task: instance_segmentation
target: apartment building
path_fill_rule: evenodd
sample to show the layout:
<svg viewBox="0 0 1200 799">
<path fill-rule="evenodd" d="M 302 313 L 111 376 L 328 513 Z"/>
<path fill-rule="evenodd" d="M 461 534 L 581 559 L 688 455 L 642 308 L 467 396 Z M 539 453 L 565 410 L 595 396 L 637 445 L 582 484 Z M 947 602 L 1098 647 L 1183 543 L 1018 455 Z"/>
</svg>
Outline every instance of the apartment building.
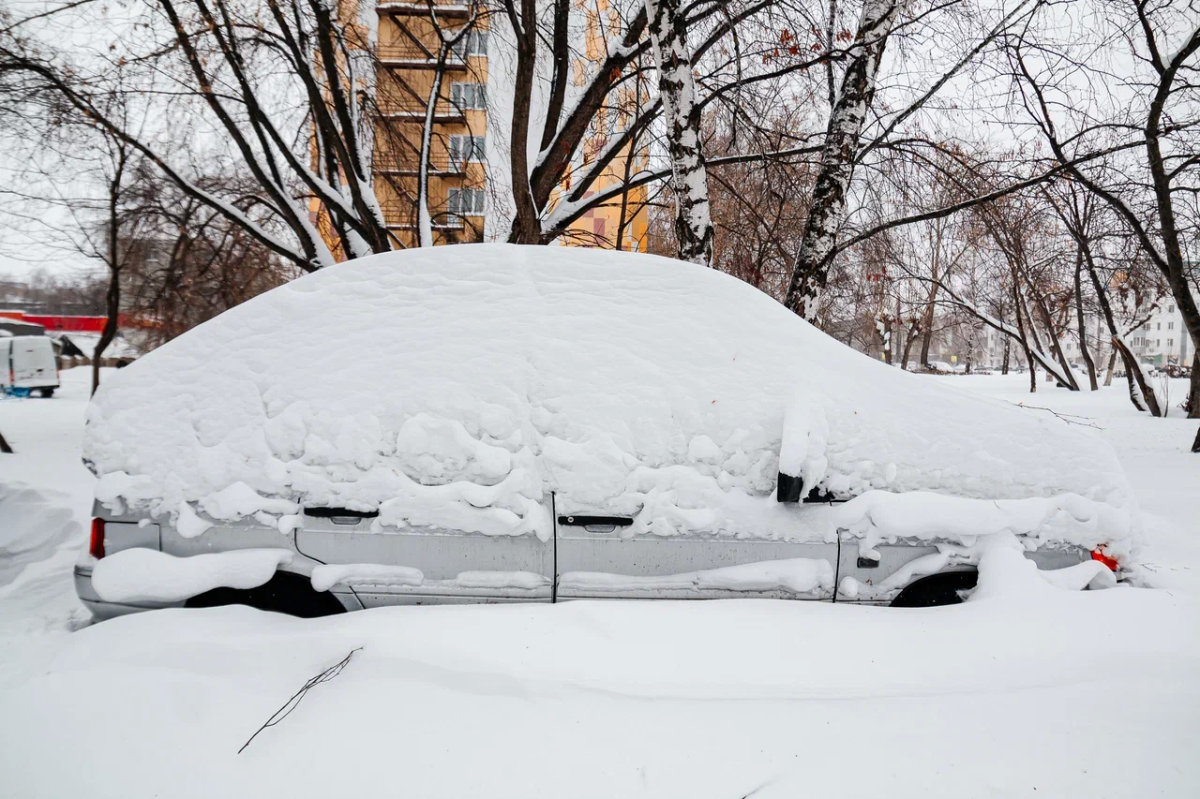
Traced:
<svg viewBox="0 0 1200 799">
<path fill-rule="evenodd" d="M 1130 346 L 1134 353 L 1146 364 L 1157 367 L 1164 367 L 1169 365 L 1190 366 L 1193 356 L 1193 352 L 1189 335 L 1183 323 L 1183 316 L 1172 299 L 1163 303 L 1161 307 L 1144 325 L 1133 332 L 1130 337 Z"/>
<path fill-rule="evenodd" d="M 383 119 L 376 131 L 374 168 L 377 192 L 394 245 L 403 248 L 418 244 L 418 170 L 427 104 L 438 70 L 439 32 L 448 37 L 471 22 L 471 31 L 461 38 L 444 64 L 430 144 L 428 203 L 435 244 L 500 240 L 507 233 L 507 124 L 493 124 L 491 116 L 506 116 L 512 102 L 506 91 L 512 82 L 510 58 L 497 57 L 502 42 L 494 40 L 489 15 L 460 0 L 435 0 L 431 15 L 429 3 L 409 0 L 379 0 L 375 10 L 378 15 L 376 92 Z M 576 222 L 564 243 L 646 250 L 646 188 L 633 189 L 606 207 L 593 209 Z M 600 59 L 601 26 L 619 24 L 615 11 L 604 4 L 573 9 L 584 21 L 585 40 L 579 48 L 586 59 Z M 594 122 L 580 158 L 585 162 L 602 148 L 613 131 L 631 120 L 629 113 L 604 110 Z M 647 154 L 625 152 L 612 163 L 593 190 L 601 190 L 642 165 Z M 581 85 L 587 66 L 582 59 L 574 65 L 575 85 Z"/>
</svg>

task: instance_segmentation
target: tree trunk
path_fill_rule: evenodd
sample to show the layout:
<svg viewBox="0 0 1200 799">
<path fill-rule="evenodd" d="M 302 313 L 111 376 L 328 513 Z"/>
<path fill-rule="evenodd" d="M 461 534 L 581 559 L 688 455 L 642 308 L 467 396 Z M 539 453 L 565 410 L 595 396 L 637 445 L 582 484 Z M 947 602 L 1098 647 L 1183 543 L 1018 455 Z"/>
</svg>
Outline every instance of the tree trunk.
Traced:
<svg viewBox="0 0 1200 799">
<path fill-rule="evenodd" d="M 659 78 L 659 87 L 667 129 L 667 142 L 672 174 L 671 184 L 676 208 L 675 226 L 679 259 L 707 266 L 712 266 L 714 231 L 710 216 L 707 174 L 701 141 L 701 109 L 696 103 L 691 56 L 686 44 L 685 20 L 680 8 L 680 0 L 645 0 L 650 36 Z"/>
<path fill-rule="evenodd" d="M 846 216 L 847 198 L 862 129 L 875 92 L 877 73 L 887 39 L 900 13 L 903 0 L 866 0 L 862 9 L 853 48 L 829 122 L 809 211 L 786 297 L 786 306 L 810 322 L 815 322 L 836 249 L 837 233 Z"/>
<path fill-rule="evenodd" d="M 1132 403 L 1139 411 L 1148 410 L 1154 416 L 1161 416 L 1157 397 L 1144 375 L 1134 355 L 1125 343 L 1118 328 L 1107 294 L 1101 281 L 1089 247 L 1083 239 L 1080 244 L 1084 259 L 1084 264 L 1088 272 L 1102 315 L 1109 330 L 1114 349 L 1114 354 L 1119 354 L 1126 371 L 1130 398 Z"/>
<path fill-rule="evenodd" d="M 922 342 L 919 366 L 923 368 L 928 368 L 931 343 L 936 306 L 936 298 L 939 285 L 937 270 L 937 253 L 934 253 L 933 280 L 930 286 L 930 291 L 921 325 L 922 329 Z"/>
<path fill-rule="evenodd" d="M 1062 372 L 1062 378 L 1055 377 L 1059 385 L 1073 391 L 1079 391 L 1078 384 L 1063 351 L 1055 329 L 1054 322 L 1042 298 L 1035 295 L 1033 299 L 1033 306 L 1041 317 L 1046 334 L 1050 341 L 1050 353 L 1058 364 Z M 1040 353 L 1046 352 L 1042 347 L 1033 322 L 1032 312 L 1026 306 L 1026 312 L 1030 325 L 1030 332 L 1031 338 Z M 1032 291 L 1033 287 L 1027 275 L 1021 272 Z"/>
<path fill-rule="evenodd" d="M 1030 393 L 1036 393 L 1037 387 L 1036 374 L 1038 366 L 1036 365 L 1027 342 L 1023 319 L 1021 300 L 1014 280 L 1013 286 L 1015 314 L 1019 338 L 1030 374 Z"/>
<path fill-rule="evenodd" d="M 911 349 L 919 329 L 919 322 L 914 320 L 913 324 L 908 330 L 902 355 L 901 366 L 902 370 L 907 370 Z"/>
<path fill-rule="evenodd" d="M 1010 363 L 1010 358 L 1011 338 L 1006 338 L 1004 347 L 1002 363 L 1002 375 L 1006 375 L 1009 373 Z"/>
<path fill-rule="evenodd" d="M 1200 349 L 1194 352 L 1190 379 L 1189 392 L 1187 403 L 1187 418 L 1194 419 L 1200 418 Z"/>
<path fill-rule="evenodd" d="M 434 247 L 432 227 L 432 219 L 429 209 L 428 177 L 431 152 L 433 131 L 436 117 L 436 108 L 445 71 L 446 63 L 450 50 L 450 42 L 441 41 L 434 73 L 432 87 L 428 96 L 419 157 L 418 174 L 418 191 L 417 202 L 419 247 Z M 468 152 L 464 157 L 470 157 Z"/>
<path fill-rule="evenodd" d="M 521 11 L 518 15 L 514 4 L 519 0 L 505 0 L 505 5 L 517 42 L 516 65 L 513 83 L 513 100 L 510 130 L 510 171 L 515 211 L 509 241 L 522 244 L 538 244 L 542 242 L 540 221 L 530 186 L 530 173 L 528 161 L 528 140 L 535 74 L 538 34 L 536 0 L 520 0 Z"/>
<path fill-rule="evenodd" d="M 1085 363 L 1088 374 L 1091 391 L 1097 391 L 1099 387 L 1097 377 L 1095 363 L 1090 353 L 1087 342 L 1087 332 L 1083 307 L 1081 275 L 1083 264 L 1083 256 L 1082 249 L 1077 247 L 1076 265 L 1074 277 L 1074 283 L 1078 331 L 1081 355 Z"/>
<path fill-rule="evenodd" d="M 1113 345 L 1121 357 L 1127 373 L 1131 401 L 1138 410 L 1147 410 L 1155 417 L 1161 417 L 1163 414 L 1155 392 L 1152 386 L 1146 378 L 1134 354 L 1119 336 L 1113 336 Z"/>
<path fill-rule="evenodd" d="M 1111 386 L 1111 384 L 1115 369 L 1115 365 L 1117 354 L 1115 348 L 1110 352 L 1104 384 L 1105 387 Z"/>
<path fill-rule="evenodd" d="M 1163 257 L 1157 260 L 1175 300 L 1194 349 L 1200 354 L 1200 309 L 1192 292 L 1175 214 L 1172 175 L 1163 156 L 1160 139 L 1162 118 L 1167 112 L 1168 97 L 1183 87 L 1173 88 L 1177 68 L 1191 55 L 1200 50 L 1200 28 L 1196 28 L 1184 45 L 1168 58 L 1173 66 L 1160 72 L 1160 81 L 1149 107 L 1145 128 L 1147 158 L 1157 205 L 1159 229 L 1163 244 Z M 1193 402 L 1189 414 L 1189 418 L 1200 418 L 1200 411 Z M 1193 369 L 1191 396 L 1196 394 L 1197 378 Z"/>
<path fill-rule="evenodd" d="M 123 146 L 118 145 L 113 175 L 109 179 L 109 208 L 107 254 L 106 258 L 109 269 L 109 283 L 106 294 L 106 323 L 93 353 L 91 394 L 94 395 L 100 384 L 100 372 L 102 356 L 115 337 L 119 320 L 120 300 L 120 275 L 121 267 L 119 241 L 120 227 L 120 204 L 123 176 L 127 155 Z"/>
<path fill-rule="evenodd" d="M 110 277 L 108 289 L 106 295 L 106 319 L 103 331 L 94 351 L 92 366 L 92 380 L 91 393 L 93 396 L 100 384 L 100 376 L 101 360 L 104 352 L 115 338 L 118 326 L 120 301 L 120 269 L 118 264 L 110 268 Z"/>
</svg>

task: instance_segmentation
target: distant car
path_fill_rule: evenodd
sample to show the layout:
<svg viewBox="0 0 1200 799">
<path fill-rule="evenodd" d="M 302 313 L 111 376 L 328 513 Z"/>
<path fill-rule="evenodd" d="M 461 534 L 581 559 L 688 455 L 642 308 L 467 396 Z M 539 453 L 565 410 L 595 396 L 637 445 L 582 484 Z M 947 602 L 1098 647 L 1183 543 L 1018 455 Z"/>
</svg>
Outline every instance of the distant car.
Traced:
<svg viewBox="0 0 1200 799">
<path fill-rule="evenodd" d="M 929 368 L 937 372 L 950 373 L 962 373 L 966 368 L 962 365 L 957 365 L 944 361 L 932 361 L 928 364 Z"/>
<path fill-rule="evenodd" d="M 43 397 L 51 397 L 59 385 L 59 378 L 52 340 L 45 336 L 0 336 L 0 392 L 26 396 L 36 391 Z"/>
<path fill-rule="evenodd" d="M 923 605 L 954 603 L 974 584 L 981 535 L 1013 532 L 1041 568 L 1069 567 L 1102 556 L 1113 569 L 1129 550 L 1132 495 L 1114 454 L 1105 442 L 1048 414 L 978 397 L 874 361 L 827 336 L 751 286 L 720 272 L 662 258 L 575 248 L 465 245 L 376 256 L 330 267 L 259 296 L 157 349 L 103 382 L 88 411 L 83 457 L 98 479 L 90 550 L 74 571 L 78 595 L 98 618 L 149 608 L 241 603 L 308 616 L 393 604 L 541 601 L 587 598 L 774 598 Z"/>
</svg>

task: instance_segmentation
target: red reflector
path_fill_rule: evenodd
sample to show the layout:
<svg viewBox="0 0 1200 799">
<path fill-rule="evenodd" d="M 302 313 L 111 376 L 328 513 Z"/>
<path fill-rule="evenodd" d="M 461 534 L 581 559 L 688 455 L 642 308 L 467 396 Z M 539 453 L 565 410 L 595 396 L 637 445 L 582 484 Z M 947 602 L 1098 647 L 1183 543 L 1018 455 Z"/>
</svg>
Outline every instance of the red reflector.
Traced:
<svg viewBox="0 0 1200 799">
<path fill-rule="evenodd" d="M 1106 555 L 1101 549 L 1091 551 L 1091 555 L 1092 559 L 1101 562 L 1112 571 L 1117 571 L 1119 566 L 1117 560 Z"/>
<path fill-rule="evenodd" d="M 91 526 L 89 552 L 95 559 L 102 559 L 105 555 L 104 543 L 105 529 L 105 523 L 103 519 L 99 518 L 93 518 Z"/>
</svg>

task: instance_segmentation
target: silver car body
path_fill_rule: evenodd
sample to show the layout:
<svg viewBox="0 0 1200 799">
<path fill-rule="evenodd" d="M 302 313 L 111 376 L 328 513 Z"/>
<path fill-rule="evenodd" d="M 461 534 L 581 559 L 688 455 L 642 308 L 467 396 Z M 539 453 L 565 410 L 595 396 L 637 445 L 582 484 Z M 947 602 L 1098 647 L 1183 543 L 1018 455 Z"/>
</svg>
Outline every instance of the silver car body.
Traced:
<svg viewBox="0 0 1200 799">
<path fill-rule="evenodd" d="M 744 597 L 885 603 L 894 595 L 837 596 L 838 586 L 846 576 L 865 586 L 878 584 L 918 558 L 939 552 L 928 542 L 876 546 L 878 562 L 860 558 L 858 540 L 839 530 L 838 539 L 828 543 L 813 535 L 799 541 L 710 535 L 660 537 L 652 535 L 622 536 L 618 524 L 571 525 L 556 517 L 554 537 L 544 542 L 534 535 L 494 536 L 450 530 L 411 528 L 403 531 L 373 529 L 372 520 L 352 514 L 331 517 L 304 515 L 299 529 L 285 535 L 252 519 L 219 523 L 197 538 L 182 537 L 166 518 L 150 519 L 134 514 L 115 514 L 96 502 L 94 513 L 105 520 L 105 555 L 140 546 L 180 557 L 240 549 L 283 548 L 295 553 L 283 570 L 307 577 L 321 564 L 394 566 L 419 569 L 425 578 L 415 585 L 351 577 L 329 589 L 347 610 L 394 605 L 464 603 L 539 602 L 587 598 L 658 599 L 711 599 Z M 707 588 L 677 577 L 726 567 L 796 558 L 828 561 L 834 572 L 834 582 L 806 592 Z M 98 619 L 136 611 L 184 605 L 185 601 L 122 604 L 102 601 L 91 584 L 93 561 L 80 561 L 75 570 L 77 595 Z M 1033 550 L 1027 554 L 1043 568 L 1062 568 L 1086 560 L 1090 555 L 1078 547 Z M 573 576 L 597 574 L 623 578 L 600 590 Z M 799 506 L 797 514 L 812 516 L 815 531 L 822 506 Z M 463 580 L 461 576 L 485 574 L 500 578 L 480 581 Z M 504 580 L 506 574 L 522 574 L 526 580 Z"/>
</svg>

